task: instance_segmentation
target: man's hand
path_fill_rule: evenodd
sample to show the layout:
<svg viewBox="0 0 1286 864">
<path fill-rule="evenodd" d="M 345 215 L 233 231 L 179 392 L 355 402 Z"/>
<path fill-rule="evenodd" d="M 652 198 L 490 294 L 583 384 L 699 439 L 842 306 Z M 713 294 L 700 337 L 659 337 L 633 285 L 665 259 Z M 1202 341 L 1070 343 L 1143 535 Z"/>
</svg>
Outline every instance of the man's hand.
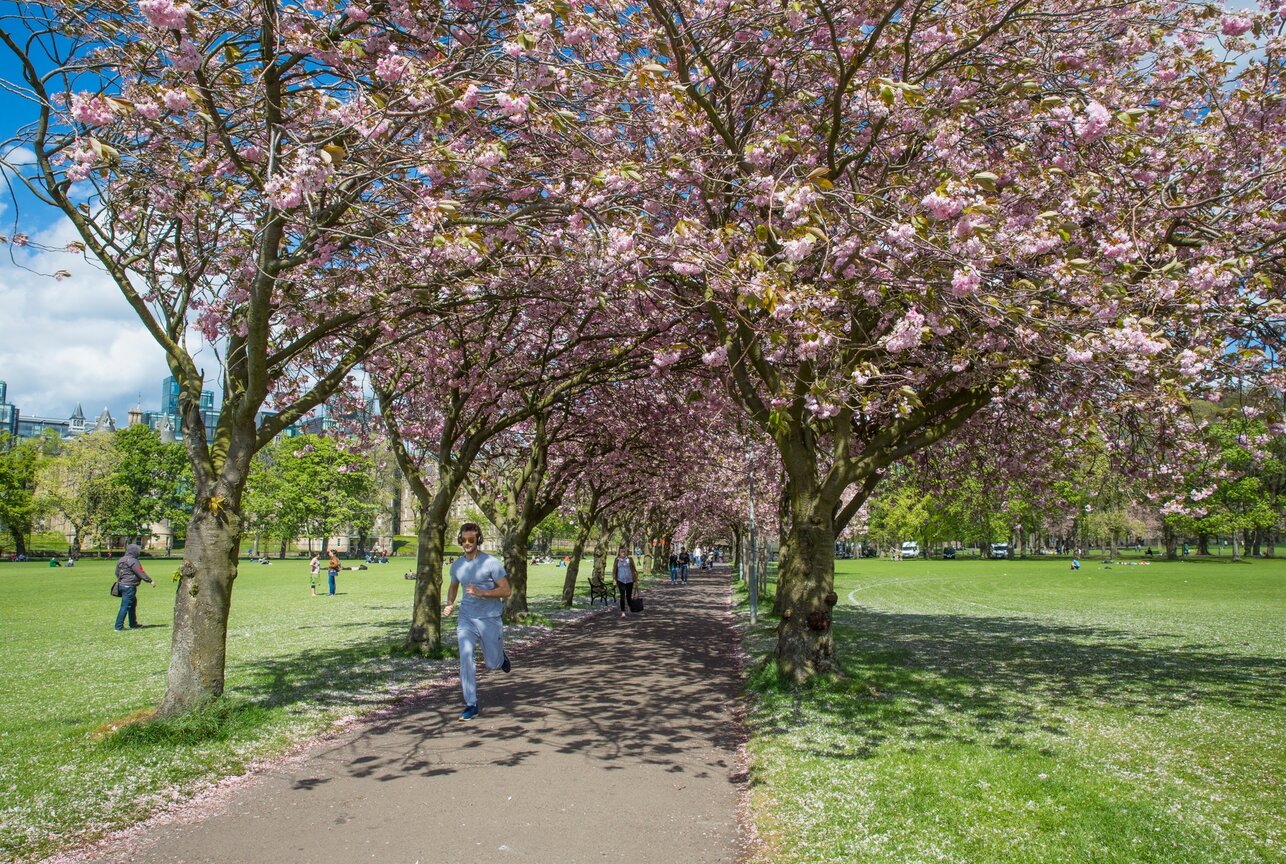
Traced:
<svg viewBox="0 0 1286 864">
<path fill-rule="evenodd" d="M 443 617 L 450 617 L 454 610 L 454 603 L 448 603 L 443 609 L 442 613 Z"/>
</svg>

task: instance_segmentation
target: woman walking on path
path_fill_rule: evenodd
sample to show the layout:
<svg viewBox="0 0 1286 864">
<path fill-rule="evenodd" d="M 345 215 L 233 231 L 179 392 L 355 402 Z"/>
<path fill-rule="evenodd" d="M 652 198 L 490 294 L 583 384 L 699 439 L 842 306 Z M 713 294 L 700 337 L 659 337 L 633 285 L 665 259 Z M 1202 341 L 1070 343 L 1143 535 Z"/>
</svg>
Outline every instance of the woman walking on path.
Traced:
<svg viewBox="0 0 1286 864">
<path fill-rule="evenodd" d="M 329 553 L 328 565 L 328 594 L 333 597 L 336 593 L 336 581 L 341 565 L 336 552 L 332 548 Z"/>
<path fill-rule="evenodd" d="M 618 589 L 618 596 L 620 601 L 621 617 L 626 617 L 636 580 L 636 567 L 626 547 L 621 545 L 614 563 L 614 574 Z"/>
</svg>

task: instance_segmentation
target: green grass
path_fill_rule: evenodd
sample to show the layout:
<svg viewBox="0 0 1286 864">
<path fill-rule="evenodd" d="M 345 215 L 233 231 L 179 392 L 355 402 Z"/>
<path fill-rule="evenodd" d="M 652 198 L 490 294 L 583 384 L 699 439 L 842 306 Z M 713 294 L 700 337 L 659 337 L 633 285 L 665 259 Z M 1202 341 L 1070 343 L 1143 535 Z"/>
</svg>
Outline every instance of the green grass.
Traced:
<svg viewBox="0 0 1286 864">
<path fill-rule="evenodd" d="M 452 666 L 454 661 L 430 661 L 399 652 L 409 621 L 413 583 L 401 577 L 414 562 L 400 558 L 364 571 L 340 573 L 337 597 L 310 596 L 307 560 L 293 559 L 266 565 L 243 563 L 236 583 L 228 637 L 227 696 L 213 707 L 173 721 L 135 724 L 162 696 L 169 654 L 175 560 L 144 562 L 158 587 L 140 586 L 140 631 L 113 631 L 117 600 L 109 595 L 113 562 L 84 559 L 75 569 L 53 569 L 40 562 L 0 564 L 0 791 L 0 860 L 32 860 L 126 825 L 218 778 L 240 773 L 252 759 L 279 754 L 344 717 L 370 711 L 420 687 Z M 565 619 L 556 604 L 565 571 L 552 565 L 530 567 L 529 591 L 536 622 Z M 530 626 L 511 630 L 511 639 L 531 638 L 537 631 Z"/>
<path fill-rule="evenodd" d="M 770 862 L 797 862 L 1096 862 L 1280 862 L 1286 859 L 1286 642 L 1286 562 L 1179 562 L 1106 568 L 1089 560 L 1075 573 L 1065 561 L 838 561 L 835 633 L 844 673 L 794 693 L 778 683 L 770 665 L 752 672 L 752 812 Z M 752 655 L 770 649 L 774 622 L 768 619 L 746 635 Z"/>
</svg>

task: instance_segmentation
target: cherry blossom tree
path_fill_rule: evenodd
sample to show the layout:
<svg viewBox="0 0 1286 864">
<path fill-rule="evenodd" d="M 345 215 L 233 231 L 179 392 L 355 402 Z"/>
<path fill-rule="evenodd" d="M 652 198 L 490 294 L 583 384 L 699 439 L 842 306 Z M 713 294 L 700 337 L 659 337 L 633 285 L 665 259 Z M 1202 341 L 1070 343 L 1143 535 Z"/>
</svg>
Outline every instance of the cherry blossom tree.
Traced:
<svg viewBox="0 0 1286 864">
<path fill-rule="evenodd" d="M 572 258 L 564 267 L 533 253 L 512 270 L 487 276 L 480 290 L 489 302 L 463 302 L 437 318 L 419 335 L 390 346 L 369 362 L 388 437 L 400 467 L 420 505 L 416 592 L 407 646 L 431 653 L 440 645 L 442 560 L 449 509 L 479 457 L 502 435 L 544 415 L 592 387 L 634 376 L 640 367 L 650 367 L 652 343 L 664 328 L 646 317 L 652 306 L 646 297 L 631 295 L 632 282 L 600 280 L 593 294 L 582 289 L 587 281 L 582 259 Z M 532 499 L 539 508 L 541 495 Z"/>
<path fill-rule="evenodd" d="M 493 265 L 504 239 L 492 237 L 562 204 L 539 191 L 560 188 L 565 178 L 551 178 L 543 142 L 569 121 L 552 109 L 533 120 L 532 103 L 567 88 L 566 76 L 522 62 L 495 46 L 540 24 L 511 3 L 405 4 L 222 3 L 197 7 L 177 0 L 114 3 L 53 1 L 15 5 L 4 17 L 0 41 L 17 57 L 34 119 L 0 153 L 34 151 L 32 164 L 3 166 L 39 200 L 58 209 L 81 236 L 66 253 L 88 255 L 104 268 L 165 354 L 180 388 L 181 428 L 193 466 L 196 500 L 176 602 L 170 670 L 161 713 L 182 712 L 223 691 L 227 621 L 241 528 L 240 509 L 251 456 L 289 426 L 341 389 L 366 354 L 393 335 L 392 322 L 453 299 L 462 278 Z M 215 428 L 207 429 L 198 409 L 209 362 L 216 363 L 224 402 Z M 565 104 L 579 107 L 587 97 L 575 89 Z"/>
<path fill-rule="evenodd" d="M 658 163 L 632 252 L 710 323 L 709 342 L 689 349 L 725 372 L 732 394 L 777 447 L 786 475 L 791 517 L 780 571 L 786 598 L 776 655 L 779 672 L 796 683 L 835 667 L 831 623 L 833 542 L 840 506 L 858 508 L 889 464 L 943 439 L 1000 396 L 1010 405 L 1059 392 L 1153 393 L 1155 399 L 1177 399 L 1194 366 L 1221 354 L 1233 318 L 1259 318 L 1281 284 L 1259 275 L 1278 253 L 1282 232 L 1277 179 L 1282 169 L 1281 20 L 1275 13 L 1221 13 L 1217 6 L 1184 3 L 928 2 L 763 5 L 650 0 L 641 7 L 597 2 L 573 20 L 596 35 L 587 50 L 631 58 L 634 74 L 621 98 L 650 113 Z"/>
</svg>

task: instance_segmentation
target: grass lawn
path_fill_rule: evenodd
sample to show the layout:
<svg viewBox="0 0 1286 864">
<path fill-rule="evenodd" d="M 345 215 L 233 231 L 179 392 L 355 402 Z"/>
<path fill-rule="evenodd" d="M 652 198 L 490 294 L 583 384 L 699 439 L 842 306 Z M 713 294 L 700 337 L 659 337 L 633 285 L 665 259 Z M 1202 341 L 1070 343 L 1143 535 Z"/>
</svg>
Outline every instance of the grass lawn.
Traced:
<svg viewBox="0 0 1286 864">
<path fill-rule="evenodd" d="M 368 711 L 449 672 L 454 663 L 402 656 L 390 648 L 401 644 L 409 622 L 413 585 L 401 575 L 413 566 L 411 559 L 398 558 L 361 572 L 341 572 L 336 597 L 325 597 L 325 570 L 319 597 L 310 596 L 306 558 L 263 565 L 243 563 L 236 584 L 228 637 L 227 694 L 220 707 L 177 726 L 132 727 L 113 733 L 111 728 L 156 704 L 162 696 L 169 655 L 175 561 L 144 561 L 158 587 L 139 586 L 141 630 L 117 632 L 112 629 L 118 601 L 108 595 L 114 562 L 83 560 L 73 569 L 50 569 L 43 562 L 0 564 L 0 772 L 0 860 L 31 860 L 129 823 L 215 779 L 241 772 L 251 759 L 278 754 L 343 717 Z M 530 567 L 529 589 L 533 610 L 556 620 L 564 570 L 551 564 Z M 531 638 L 536 629 L 527 627 L 509 638 Z"/>
<path fill-rule="evenodd" d="M 1074 573 L 1062 559 L 1022 561 L 837 561 L 835 633 L 844 674 L 794 693 L 778 685 L 769 665 L 752 672 L 752 813 L 770 862 L 880 862 L 1095 862 L 1283 862 L 1286 851 L 1286 561 L 1189 561 L 1105 568 L 1093 560 Z M 752 657 L 771 650 L 774 620 L 765 621 L 746 635 Z"/>
</svg>

